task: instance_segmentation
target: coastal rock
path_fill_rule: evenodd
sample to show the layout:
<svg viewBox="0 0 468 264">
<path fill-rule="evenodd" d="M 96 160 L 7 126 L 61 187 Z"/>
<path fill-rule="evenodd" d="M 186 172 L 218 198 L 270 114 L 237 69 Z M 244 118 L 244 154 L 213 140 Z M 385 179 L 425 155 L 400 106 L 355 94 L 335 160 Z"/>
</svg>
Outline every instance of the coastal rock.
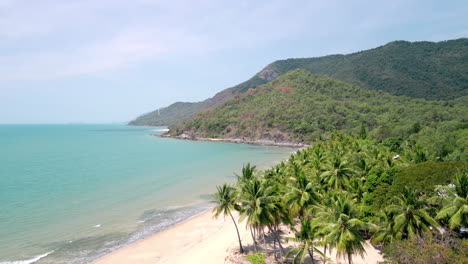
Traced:
<svg viewBox="0 0 468 264">
<path fill-rule="evenodd" d="M 175 136 L 168 134 L 150 134 L 154 136 L 166 138 L 171 138 L 187 140 L 202 141 L 208 141 L 225 142 L 245 144 L 259 145 L 268 146 L 273 146 L 287 147 L 300 148 L 309 146 L 303 143 L 298 142 L 284 141 L 276 141 L 263 139 L 257 140 L 241 138 L 210 138 L 198 137 L 194 135 L 189 135 L 185 133 L 180 135 Z"/>
</svg>

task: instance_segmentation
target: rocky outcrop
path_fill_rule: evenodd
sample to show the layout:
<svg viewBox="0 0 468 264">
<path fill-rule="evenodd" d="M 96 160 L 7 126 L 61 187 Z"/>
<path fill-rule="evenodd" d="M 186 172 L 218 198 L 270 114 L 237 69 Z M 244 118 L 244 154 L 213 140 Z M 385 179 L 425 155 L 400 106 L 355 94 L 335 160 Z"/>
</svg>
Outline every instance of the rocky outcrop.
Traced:
<svg viewBox="0 0 468 264">
<path fill-rule="evenodd" d="M 273 80 L 279 76 L 279 74 L 273 70 L 271 69 L 266 69 L 262 71 L 257 75 L 261 78 L 265 80 L 269 81 Z"/>
<path fill-rule="evenodd" d="M 173 138 L 187 140 L 201 141 L 224 142 L 236 143 L 245 144 L 259 145 L 270 146 L 276 146 L 285 147 L 300 148 L 308 146 L 307 144 L 295 142 L 285 141 L 276 141 L 272 140 L 262 139 L 254 140 L 256 139 L 236 138 L 210 138 L 198 137 L 191 135 L 183 134 L 175 136 L 168 134 L 151 134 L 154 136 L 165 138 Z"/>
</svg>

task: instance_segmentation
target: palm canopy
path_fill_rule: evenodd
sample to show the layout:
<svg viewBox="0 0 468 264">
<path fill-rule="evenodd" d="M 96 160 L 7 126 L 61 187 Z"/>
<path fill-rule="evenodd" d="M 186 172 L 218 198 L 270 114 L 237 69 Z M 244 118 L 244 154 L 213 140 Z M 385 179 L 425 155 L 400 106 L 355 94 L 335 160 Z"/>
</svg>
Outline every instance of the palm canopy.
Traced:
<svg viewBox="0 0 468 264">
<path fill-rule="evenodd" d="M 393 230 L 397 235 L 398 238 L 411 238 L 416 236 L 420 236 L 424 232 L 430 235 L 431 227 L 436 229 L 437 231 L 440 226 L 435 219 L 431 217 L 427 211 L 428 207 L 427 202 L 419 198 L 413 190 L 405 187 L 400 195 L 395 198 L 396 204 L 389 205 L 389 209 L 395 214 Z"/>
<path fill-rule="evenodd" d="M 235 210 L 236 205 L 235 201 L 236 199 L 235 192 L 235 188 L 227 184 L 223 184 L 222 186 L 217 186 L 217 192 L 211 196 L 215 199 L 210 202 L 217 204 L 216 205 L 213 209 L 214 216 L 216 217 L 222 214 L 223 216 L 227 216 L 232 212 L 230 211 Z"/>
<path fill-rule="evenodd" d="M 304 171 L 300 169 L 295 170 L 295 175 L 289 179 L 287 184 L 288 190 L 284 197 L 285 202 L 291 210 L 291 214 L 295 215 L 299 214 L 301 218 L 304 216 L 305 209 L 309 206 L 318 202 L 319 198 L 312 181 L 307 178 Z"/>
<path fill-rule="evenodd" d="M 325 240 L 330 241 L 337 241 L 333 243 L 337 250 L 337 256 L 342 257 L 348 259 L 349 263 L 352 263 L 352 255 L 357 253 L 364 257 L 365 250 L 363 246 L 365 241 L 359 233 L 359 231 L 365 228 L 365 223 L 355 218 L 350 218 L 349 216 L 342 214 L 336 223 L 332 223 L 327 226 L 324 230 L 329 232 L 329 234 L 325 236 Z"/>
<path fill-rule="evenodd" d="M 462 227 L 468 227 L 468 198 L 455 197 L 452 201 L 450 205 L 441 209 L 439 213 L 436 215 L 436 219 L 442 219 L 449 218 L 449 226 L 451 230 L 456 230 Z"/>
<path fill-rule="evenodd" d="M 367 229 L 368 225 L 357 218 L 357 212 L 351 198 L 342 194 L 337 194 L 329 203 L 332 207 L 321 211 L 317 213 L 317 217 L 313 222 L 320 226 L 320 233 L 325 234 L 324 238 L 324 242 L 328 244 L 332 248 L 337 248 L 337 256 L 347 258 L 349 263 L 352 263 L 352 254 L 360 254 L 362 257 L 365 252 L 363 245 L 365 241 L 362 237 L 359 232 L 363 230 Z"/>
<path fill-rule="evenodd" d="M 231 212 L 236 209 L 237 205 L 236 202 L 236 198 L 235 189 L 231 186 L 227 184 L 223 184 L 222 186 L 217 186 L 217 192 L 213 196 L 214 200 L 212 202 L 216 204 L 216 205 L 213 209 L 214 216 L 217 217 L 222 214 L 225 218 L 228 214 L 230 216 L 235 226 L 238 238 L 239 245 L 241 254 L 244 250 L 241 241 L 240 236 L 236 222 Z"/>
<path fill-rule="evenodd" d="M 257 179 L 253 179 L 247 184 L 245 184 L 241 187 L 239 201 L 240 201 L 241 215 L 241 220 L 247 219 L 247 225 L 252 227 L 267 226 L 271 223 L 276 221 L 273 212 L 278 209 L 274 201 L 274 197 L 272 194 L 272 190 L 271 186 L 268 186 Z"/>
<path fill-rule="evenodd" d="M 441 201 L 443 207 L 436 216 L 436 219 L 440 220 L 444 219 L 448 219 L 448 223 L 451 230 L 456 230 L 462 227 L 468 227 L 468 176 L 467 172 L 463 172 L 456 175 L 453 185 L 452 189 L 445 189 L 445 197 L 434 197 L 430 199 L 435 200 Z"/>
<path fill-rule="evenodd" d="M 307 254 L 309 254 L 313 264 L 314 263 L 313 252 L 316 252 L 322 256 L 325 256 L 322 252 L 315 247 L 318 230 L 318 226 L 313 224 L 310 218 L 306 218 L 301 220 L 301 230 L 295 232 L 295 236 L 292 238 L 285 238 L 288 240 L 293 240 L 299 243 L 299 245 L 289 251 L 286 256 L 294 254 L 293 263 L 303 263 Z"/>
<path fill-rule="evenodd" d="M 371 239 L 372 243 L 381 243 L 385 245 L 392 243 L 396 238 L 396 234 L 393 228 L 394 226 L 394 214 L 386 208 L 379 212 L 374 219 L 373 224 L 371 231 L 374 233 Z"/>
<path fill-rule="evenodd" d="M 454 183 L 455 187 L 456 193 L 459 197 L 468 197 L 468 171 L 463 171 L 465 172 L 461 172 L 456 175 Z"/>
<path fill-rule="evenodd" d="M 255 175 L 256 167 L 257 166 L 252 165 L 249 163 L 247 163 L 247 164 L 243 166 L 241 175 L 236 175 L 238 179 L 238 182 L 242 184 L 242 183 L 246 183 L 253 179 Z"/>
<path fill-rule="evenodd" d="M 354 173 L 354 171 L 348 165 L 346 161 L 340 157 L 335 154 L 330 160 L 321 176 L 328 186 L 334 189 L 341 189 L 346 190 L 350 179 Z"/>
<path fill-rule="evenodd" d="M 322 144 L 319 143 L 315 145 L 308 151 L 311 151 L 312 153 L 312 158 L 311 156 L 312 162 L 312 167 L 317 171 L 322 171 L 323 167 L 322 169 L 324 163 L 326 159 L 326 153 L 322 145 Z"/>
</svg>

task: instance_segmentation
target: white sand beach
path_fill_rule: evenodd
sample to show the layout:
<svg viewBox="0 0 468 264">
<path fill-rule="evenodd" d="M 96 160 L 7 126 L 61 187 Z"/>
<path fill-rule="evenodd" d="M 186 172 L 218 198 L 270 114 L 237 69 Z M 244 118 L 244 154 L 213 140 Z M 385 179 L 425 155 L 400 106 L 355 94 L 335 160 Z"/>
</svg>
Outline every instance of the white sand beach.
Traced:
<svg viewBox="0 0 468 264">
<path fill-rule="evenodd" d="M 230 263 L 227 257 L 238 250 L 238 243 L 235 229 L 231 219 L 221 217 L 217 219 L 213 218 L 210 210 L 209 210 L 186 221 L 142 240 L 127 246 L 101 258 L 94 262 L 94 264 L 131 264 L 135 263 L 144 264 L 169 264 L 192 263 L 217 264 Z M 367 255 L 363 258 L 356 256 L 353 257 L 353 263 L 358 264 L 375 264 L 383 260 L 378 251 L 368 244 L 365 246 Z M 240 223 L 239 228 L 243 244 L 247 247 L 252 244 L 252 240 L 243 223 Z M 348 263 L 343 260 L 336 260 L 334 251 L 331 258 L 334 263 Z"/>
</svg>

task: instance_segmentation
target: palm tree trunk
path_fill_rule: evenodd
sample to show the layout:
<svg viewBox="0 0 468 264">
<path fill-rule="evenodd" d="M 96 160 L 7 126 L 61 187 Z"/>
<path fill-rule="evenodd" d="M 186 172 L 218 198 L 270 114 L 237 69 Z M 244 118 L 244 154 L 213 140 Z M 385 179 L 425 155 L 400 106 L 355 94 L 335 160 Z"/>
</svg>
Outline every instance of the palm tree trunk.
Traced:
<svg viewBox="0 0 468 264">
<path fill-rule="evenodd" d="M 351 264 L 352 264 L 352 254 L 348 252 L 348 263 Z"/>
<path fill-rule="evenodd" d="M 313 255 L 313 249 L 311 252 L 310 248 L 308 248 L 308 252 L 312 262 L 312 264 L 315 264 L 315 261 Z"/>
<path fill-rule="evenodd" d="M 276 239 L 280 248 L 281 252 L 284 257 L 285 253 L 285 252 L 283 247 L 280 241 L 279 235 L 278 233 L 278 229 L 276 225 L 274 228 L 274 236 Z"/>
<path fill-rule="evenodd" d="M 235 226 L 238 238 L 238 240 L 240 248 L 240 253 L 244 253 L 244 250 L 242 245 L 240 236 L 237 225 L 234 218 L 231 213 L 230 211 L 229 213 L 233 222 Z"/>
<path fill-rule="evenodd" d="M 273 235 L 274 249 L 274 256 L 276 261 L 278 260 L 277 256 L 276 247 L 276 240 L 274 231 L 271 229 L 269 230 L 271 231 Z"/>
<path fill-rule="evenodd" d="M 257 231 L 255 227 L 252 228 L 254 240 L 253 242 L 256 244 L 257 244 L 257 240 L 256 242 L 257 238 L 257 234 L 256 233 Z"/>
<path fill-rule="evenodd" d="M 257 244 L 257 231 L 255 227 L 252 228 L 253 234 L 253 240 L 254 244 Z"/>
<path fill-rule="evenodd" d="M 254 232 L 252 229 L 252 227 L 250 227 L 250 232 L 253 240 L 254 250 L 257 251 L 256 242 Z"/>
<path fill-rule="evenodd" d="M 260 227 L 256 227 L 256 229 L 254 229 L 254 233 L 256 236 L 256 240 L 257 238 L 258 243 L 262 243 L 260 242 L 262 237 L 261 236 L 262 231 Z"/>
<path fill-rule="evenodd" d="M 327 246 L 325 243 L 324 248 L 324 252 L 323 263 L 326 263 L 326 256 Z"/>
</svg>

